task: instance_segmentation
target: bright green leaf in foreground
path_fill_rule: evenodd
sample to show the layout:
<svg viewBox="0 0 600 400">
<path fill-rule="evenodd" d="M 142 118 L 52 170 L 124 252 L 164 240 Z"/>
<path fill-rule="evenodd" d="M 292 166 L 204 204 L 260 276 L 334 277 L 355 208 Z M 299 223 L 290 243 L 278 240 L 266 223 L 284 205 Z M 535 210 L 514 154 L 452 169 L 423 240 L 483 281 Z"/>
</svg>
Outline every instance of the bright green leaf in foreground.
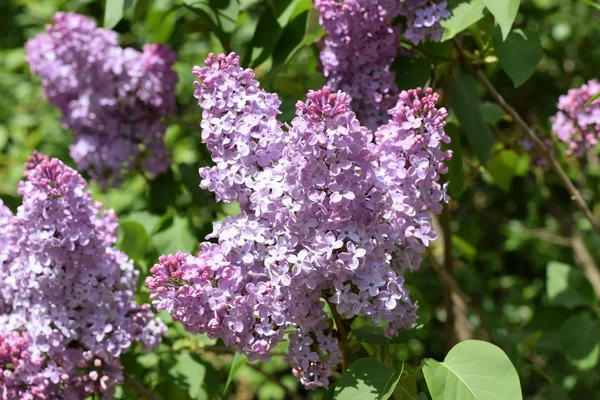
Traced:
<svg viewBox="0 0 600 400">
<path fill-rule="evenodd" d="M 449 18 L 441 21 L 441 26 L 446 29 L 441 40 L 444 41 L 451 39 L 455 36 L 483 18 L 485 6 L 483 0 L 472 0 L 467 2 L 463 2 L 457 5 L 454 9 L 450 10 L 452 14 Z M 491 0 L 495 2 L 500 0 Z"/>
<path fill-rule="evenodd" d="M 511 29 L 519 8 L 520 0 L 483 0 L 483 2 L 488 9 L 495 18 L 502 32 L 502 36 L 505 41 Z"/>
<path fill-rule="evenodd" d="M 448 354 L 443 362 L 439 362 L 432 359 L 424 359 L 423 364 L 423 373 L 433 400 L 515 400 L 522 399 L 519 377 L 513 365 L 507 355 L 498 347 L 487 342 L 476 340 L 466 340 L 453 347 Z"/>
<path fill-rule="evenodd" d="M 353 363 L 344 374 L 337 383 L 334 392 L 334 399 L 339 400 L 380 400 L 388 399 L 393 392 L 400 378 L 401 371 L 395 373 L 388 368 L 384 363 L 374 358 L 362 358 Z"/>
</svg>

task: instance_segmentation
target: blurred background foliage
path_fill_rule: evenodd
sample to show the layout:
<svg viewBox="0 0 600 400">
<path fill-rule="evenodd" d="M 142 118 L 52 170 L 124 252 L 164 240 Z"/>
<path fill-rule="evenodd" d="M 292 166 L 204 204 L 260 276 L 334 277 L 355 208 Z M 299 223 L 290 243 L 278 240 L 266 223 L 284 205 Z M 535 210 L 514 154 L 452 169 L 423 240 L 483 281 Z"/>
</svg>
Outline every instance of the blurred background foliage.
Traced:
<svg viewBox="0 0 600 400">
<path fill-rule="evenodd" d="M 418 300 L 421 329 L 394 343 L 363 343 L 355 337 L 350 347 L 358 354 L 378 354 L 407 362 L 405 368 L 417 367 L 424 356 L 441 360 L 459 335 L 487 339 L 478 316 L 466 305 L 454 317 L 454 326 L 448 325 L 448 302 L 442 282 L 430 264 L 443 261 L 446 252 L 451 251 L 457 281 L 474 303 L 479 304 L 499 345 L 507 352 L 519 372 L 525 399 L 600 398 L 600 327 L 597 295 L 591 285 L 600 259 L 600 239 L 572 205 L 568 194 L 552 172 L 536 163 L 537 155 L 521 148 L 522 132 L 477 86 L 481 99 L 481 110 L 494 138 L 490 159 L 485 167 L 478 161 L 452 112 L 448 128 L 456 143 L 462 135 L 462 159 L 451 165 L 450 177 L 465 184 L 452 187 L 453 199 L 437 230 L 451 234 L 451 238 L 435 242 L 421 270 L 406 277 L 412 299 Z M 202 10 L 175 0 L 135 0 L 115 27 L 124 46 L 140 47 L 149 42 L 169 43 L 180 57 L 175 67 L 179 75 L 176 115 L 168 119 L 167 143 L 174 155 L 171 170 L 149 182 L 141 176 L 130 177 L 121 188 L 105 192 L 92 185 L 95 198 L 118 213 L 121 223 L 119 246 L 134 259 L 144 278 L 159 255 L 181 251 L 193 252 L 210 230 L 212 221 L 237 213 L 237 206 L 217 204 L 211 193 L 199 189 L 198 168 L 211 162 L 201 141 L 199 124 L 202 113 L 193 96 L 192 66 L 201 64 L 210 51 L 235 50 L 255 71 L 264 88 L 278 93 L 282 101 L 282 119 L 289 122 L 293 118 L 295 102 L 325 83 L 317 64 L 318 48 L 310 44 L 321 35 L 307 1 L 289 12 L 290 1 L 240 0 L 236 20 L 211 24 Z M 60 126 L 60 112 L 48 103 L 40 91 L 40 80 L 31 74 L 24 60 L 24 41 L 42 31 L 56 11 L 72 11 L 91 16 L 103 24 L 104 0 L 1 0 L 0 9 L 0 197 L 14 210 L 20 202 L 15 190 L 23 172 L 23 163 L 35 148 L 74 166 L 67 153 L 72 134 Z M 467 31 L 464 42 L 479 51 L 486 74 L 514 108 L 541 133 L 549 131 L 558 96 L 596 76 L 600 58 L 600 11 L 576 0 L 523 0 L 514 26 L 536 32 L 545 52 L 534 76 L 517 89 L 501 69 L 488 33 L 493 20 L 489 15 Z M 187 333 L 165 315 L 170 334 L 158 350 L 146 355 L 133 348 L 123 359 L 128 374 L 166 400 L 226 398 L 243 399 L 321 398 L 322 392 L 306 393 L 295 380 L 283 359 L 286 350 L 284 345 L 270 363 L 246 363 L 218 342 Z M 430 65 L 434 64 L 432 85 L 443 88 L 444 77 L 454 68 L 448 58 L 454 58 L 450 43 L 422 46 L 415 61 L 404 59 L 395 64 L 402 90 L 427 82 Z M 600 216 L 600 162 L 595 151 L 582 160 L 559 158 L 596 215 Z M 424 387 L 422 374 L 401 383 L 395 399 L 414 399 Z M 119 398 L 139 398 L 129 384 L 118 390 Z M 141 278 L 138 297 L 146 302 L 149 296 Z M 233 382 L 227 382 L 231 370 L 240 369 Z"/>
</svg>

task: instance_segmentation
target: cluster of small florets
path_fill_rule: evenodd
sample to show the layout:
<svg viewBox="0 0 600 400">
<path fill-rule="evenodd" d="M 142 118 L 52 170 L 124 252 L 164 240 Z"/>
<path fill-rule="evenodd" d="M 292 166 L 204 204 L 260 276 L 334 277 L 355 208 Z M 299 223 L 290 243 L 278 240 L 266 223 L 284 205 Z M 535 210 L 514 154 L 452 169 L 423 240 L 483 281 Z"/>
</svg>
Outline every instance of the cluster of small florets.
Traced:
<svg viewBox="0 0 600 400">
<path fill-rule="evenodd" d="M 194 74 L 197 78 L 195 95 L 203 109 L 202 135 L 216 165 L 200 169 L 201 187 L 211 190 L 224 202 L 239 201 L 242 210 L 239 215 L 214 224 L 214 232 L 208 237 L 217 238 L 217 243 L 202 243 L 198 256 L 180 253 L 161 257 L 146 280 L 156 309 L 167 311 L 192 333 L 205 333 L 237 348 L 251 359 L 268 360 L 271 349 L 280 341 L 289 340 L 288 361 L 298 379 L 309 389 L 327 385 L 334 366 L 342 361 L 338 340 L 324 307 L 326 302 L 349 323 L 357 316 L 369 317 L 373 323 L 387 321 L 385 333 L 392 337 L 415 322 L 417 309 L 404 286 L 403 271 L 417 269 L 424 247 L 435 237 L 428 212 L 440 212 L 440 201 L 447 201 L 446 190 L 438 181 L 452 152 L 441 152 L 440 145 L 450 140 L 444 132 L 446 109 L 435 109 L 436 96 L 430 89 L 402 92 L 391 112 L 392 120 L 374 132 L 362 126 L 350 109 L 350 96 L 327 88 L 309 92 L 306 101 L 297 103 L 296 118 L 286 127 L 276 119 L 280 103 L 277 96 L 261 90 L 252 70 L 240 68 L 239 57 L 233 54 L 210 55 L 203 67 L 194 67 Z"/>
<path fill-rule="evenodd" d="M 324 40 L 320 58 L 324 74 L 330 87 L 342 90 L 352 97 L 352 108 L 362 123 L 373 130 L 389 120 L 388 110 L 393 107 L 397 99 L 398 91 L 395 81 L 395 74 L 391 69 L 391 65 L 398 53 L 400 33 L 417 45 L 428 36 L 432 40 L 440 41 L 442 29 L 438 21 L 449 16 L 445 1 L 438 4 L 428 0 L 408 0 L 403 3 L 397 0 L 315 0 L 315 6 L 320 12 L 320 21 L 327 35 Z M 400 25 L 393 25 L 393 19 L 398 16 L 405 16 L 407 25 L 403 31 Z"/>
<path fill-rule="evenodd" d="M 170 155 L 163 142 L 165 127 L 161 121 L 162 117 L 173 112 L 175 105 L 175 90 L 177 76 L 172 67 L 176 59 L 175 53 L 167 47 L 155 44 L 143 46 L 143 52 L 119 46 L 116 33 L 96 26 L 95 22 L 85 16 L 72 13 L 59 12 L 53 18 L 54 24 L 46 27 L 47 33 L 41 34 L 26 44 L 27 60 L 33 72 L 42 78 L 43 90 L 50 102 L 62 111 L 64 125 L 74 131 L 74 142 L 69 150 L 79 169 L 87 171 L 94 180 L 106 187 L 117 187 L 130 170 L 142 169 L 158 175 L 169 167 Z"/>
<path fill-rule="evenodd" d="M 450 17 L 450 13 L 447 9 L 447 1 L 442 1 L 438 3 L 432 0 L 405 0 L 401 2 L 399 14 L 406 17 L 406 28 L 403 32 L 403 35 L 414 44 L 417 45 L 428 39 L 432 41 L 440 41 L 444 30 L 440 24 L 442 20 Z"/>
<path fill-rule="evenodd" d="M 600 91 L 600 83 L 594 78 L 579 88 L 570 89 L 567 95 L 560 96 L 557 106 L 559 110 L 557 114 L 551 118 L 552 124 L 552 130 L 560 141 L 567 143 L 569 147 L 567 154 L 579 157 L 583 155 L 587 149 L 595 147 L 600 136 L 600 102 L 595 102 L 584 108 L 584 104 Z"/>
<path fill-rule="evenodd" d="M 82 177 L 57 159 L 49 159 L 36 153 L 26 165 L 26 179 L 19 184 L 19 194 L 23 195 L 23 203 L 14 215 L 0 200 L 0 333 L 0 392 L 4 399 L 82 399 L 94 394 L 103 394 L 104 398 L 110 398 L 114 387 L 122 381 L 122 368 L 118 357 L 136 341 L 146 349 L 156 348 L 167 328 L 151 312 L 148 304 L 139 306 L 134 297 L 138 273 L 127 256 L 115 248 L 118 222 L 113 211 L 106 211 L 99 215 L 102 205 L 93 201 Z"/>
</svg>

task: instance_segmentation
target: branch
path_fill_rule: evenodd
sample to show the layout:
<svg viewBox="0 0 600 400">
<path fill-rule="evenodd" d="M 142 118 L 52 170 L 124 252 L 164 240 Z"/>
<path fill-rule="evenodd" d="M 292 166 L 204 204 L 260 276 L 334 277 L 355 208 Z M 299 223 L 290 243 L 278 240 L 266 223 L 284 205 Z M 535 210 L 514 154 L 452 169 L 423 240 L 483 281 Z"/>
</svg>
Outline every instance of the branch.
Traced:
<svg viewBox="0 0 600 400">
<path fill-rule="evenodd" d="M 460 287 L 457 282 L 436 259 L 430 248 L 427 248 L 427 253 L 432 265 L 443 281 L 445 285 L 449 288 L 465 302 L 468 305 L 472 308 L 479 318 L 481 323 L 482 328 L 488 337 L 488 339 L 491 343 L 496 344 L 495 338 L 485 316 L 480 308 Z"/>
<path fill-rule="evenodd" d="M 140 383 L 130 376 L 124 372 L 124 379 L 125 383 L 131 387 L 138 395 L 144 399 L 149 400 L 162 400 L 160 397 L 145 387 Z"/>
<path fill-rule="evenodd" d="M 576 206 L 584 215 L 588 219 L 596 233 L 600 234 L 600 225 L 589 208 L 578 190 L 571 181 L 555 157 L 551 150 L 528 124 L 522 118 L 513 107 L 508 104 L 481 70 L 476 68 L 467 57 L 463 48 L 458 40 L 454 37 L 453 44 L 457 51 L 462 62 L 483 85 L 494 99 L 524 130 L 529 138 L 554 170 L 558 177 L 569 193 Z"/>
</svg>

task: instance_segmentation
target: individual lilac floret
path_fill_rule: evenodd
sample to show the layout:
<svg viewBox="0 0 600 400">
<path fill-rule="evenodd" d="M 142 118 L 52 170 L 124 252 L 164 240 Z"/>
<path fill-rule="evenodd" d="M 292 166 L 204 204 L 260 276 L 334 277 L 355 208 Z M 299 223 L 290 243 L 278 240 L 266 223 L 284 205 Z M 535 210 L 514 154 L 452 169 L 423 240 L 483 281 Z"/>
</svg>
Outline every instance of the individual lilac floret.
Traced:
<svg viewBox="0 0 600 400">
<path fill-rule="evenodd" d="M 450 141 L 444 130 L 446 110 L 434 108 L 437 97 L 430 89 L 402 92 L 391 110 L 392 120 L 375 133 L 360 124 L 351 108 L 349 94 L 326 87 L 308 93 L 306 101 L 297 101 L 295 119 L 285 127 L 276 120 L 279 103 L 276 97 L 260 90 L 251 70 L 242 70 L 235 54 L 215 56 L 211 54 L 202 68 L 194 67 L 194 73 L 202 80 L 196 84 L 196 95 L 203 109 L 202 135 L 217 167 L 201 169 L 202 186 L 216 193 L 220 200 L 241 201 L 241 214 L 214 224 L 214 232 L 206 238 L 216 238 L 218 243 L 202 243 L 198 256 L 180 253 L 162 256 L 146 280 L 154 306 L 168 312 L 190 332 L 207 334 L 237 348 L 251 359 L 267 360 L 276 344 L 287 339 L 289 343 L 288 361 L 294 374 L 306 388 L 327 387 L 333 370 L 342 360 L 337 334 L 324 309 L 326 301 L 349 325 L 356 316 L 367 317 L 374 323 L 384 321 L 386 335 L 392 337 L 415 324 L 417 305 L 412 302 L 404 285 L 404 271 L 417 269 L 425 247 L 436 238 L 428 212 L 440 213 L 442 202 L 447 201 L 446 187 L 439 184 L 440 175 L 447 171 L 443 163 L 452 153 L 441 151 L 441 145 Z"/>
<path fill-rule="evenodd" d="M 155 44 L 144 46 L 142 52 L 129 48 L 121 48 L 118 43 L 116 33 L 96 26 L 95 22 L 82 15 L 72 13 L 58 12 L 53 18 L 53 24 L 46 27 L 46 33 L 37 36 L 26 44 L 27 60 L 32 71 L 42 78 L 43 91 L 53 105 L 61 110 L 63 124 L 74 132 L 74 142 L 71 148 L 71 155 L 81 170 L 85 170 L 104 187 L 117 187 L 129 171 L 141 168 L 153 174 L 159 174 L 169 167 L 170 155 L 163 142 L 165 128 L 160 119 L 174 111 L 177 76 L 172 67 L 176 60 L 176 54 L 167 47 Z"/>
<path fill-rule="evenodd" d="M 155 318 L 148 305 L 137 305 L 134 295 L 139 274 L 128 257 L 114 247 L 117 238 L 118 220 L 111 210 L 101 212 L 102 204 L 93 201 L 83 178 L 60 161 L 35 153 L 26 164 L 25 180 L 20 183 L 18 192 L 23 196 L 23 202 L 15 216 L 0 202 L 0 352 L 5 346 L 14 346 L 16 332 L 22 332 L 20 361 L 9 366 L 4 362 L 2 374 L 6 380 L 0 382 L 0 394 L 15 393 L 15 398 L 82 399 L 97 393 L 109 399 L 114 389 L 123 379 L 119 356 L 136 341 L 146 350 L 156 347 L 166 332 L 164 324 Z M 34 393 L 43 392 L 46 398 Z"/>
<path fill-rule="evenodd" d="M 447 9 L 447 1 L 437 2 L 430 0 L 406 0 L 401 4 L 400 14 L 406 17 L 406 28 L 402 34 L 416 46 L 428 39 L 437 42 L 441 40 L 444 29 L 440 26 L 440 21 L 450 17 L 450 13 Z"/>
<path fill-rule="evenodd" d="M 584 155 L 586 150 L 596 146 L 600 135 L 600 102 L 595 102 L 585 107 L 584 106 L 587 101 L 595 95 L 600 92 L 600 82 L 594 78 L 579 88 L 570 89 L 566 95 L 560 96 L 557 106 L 559 110 L 556 115 L 551 118 L 552 124 L 552 131 L 560 141 L 567 143 L 569 147 L 567 151 L 567 155 L 573 155 L 577 157 Z"/>
</svg>

